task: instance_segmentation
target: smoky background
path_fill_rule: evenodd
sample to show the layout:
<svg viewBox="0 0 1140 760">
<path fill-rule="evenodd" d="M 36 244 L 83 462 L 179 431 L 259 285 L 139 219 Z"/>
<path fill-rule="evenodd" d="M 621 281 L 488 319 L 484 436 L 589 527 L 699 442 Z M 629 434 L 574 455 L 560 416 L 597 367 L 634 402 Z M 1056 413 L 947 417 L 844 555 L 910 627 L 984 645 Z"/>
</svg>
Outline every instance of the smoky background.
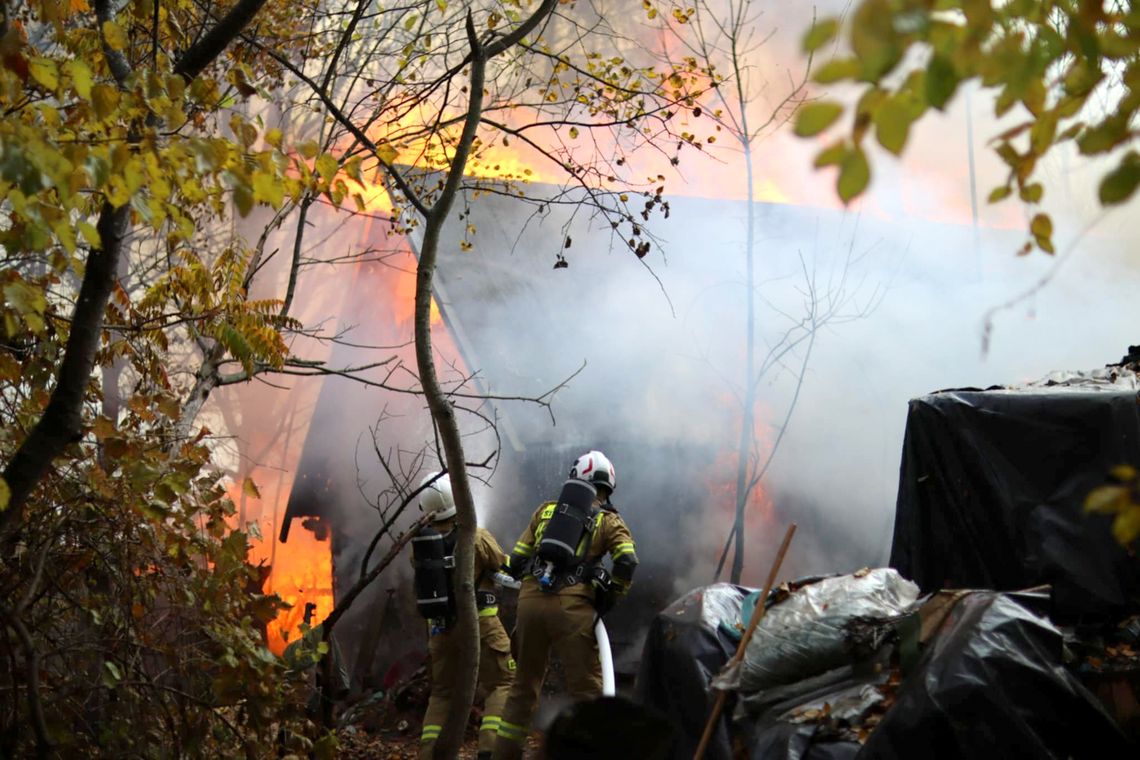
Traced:
<svg viewBox="0 0 1140 760">
<path fill-rule="evenodd" d="M 901 161 L 874 150 L 874 177 L 868 195 L 846 209 L 835 201 L 832 174 L 809 169 L 821 144 L 777 131 L 756 146 L 756 248 L 759 354 L 802 318 L 808 281 L 824 294 L 841 282 L 856 318 L 827 326 L 816 334 L 809 359 L 794 351 L 760 380 L 757 432 L 762 457 L 776 447 L 769 470 L 748 509 L 743 583 L 760 586 L 788 521 L 800 525 L 782 574 L 788 578 L 882 566 L 888 559 L 907 401 L 937 389 L 1023 383 L 1056 370 L 1085 370 L 1118 360 L 1137 336 L 1134 204 L 1105 215 L 1095 203 L 1096 166 L 1063 149 L 1043 164 L 1059 254 L 1018 257 L 1029 215 L 1016 201 L 987 206 L 984 196 L 1004 178 L 1004 167 L 985 147 L 1009 122 L 993 118 L 990 97 L 967 85 L 945 110 L 916 125 Z M 474 489 L 481 521 L 509 552 L 536 506 L 555 496 L 575 456 L 599 448 L 614 461 L 619 485 L 613 499 L 635 536 L 641 562 L 630 597 L 607 618 L 624 667 L 639 655 L 639 643 L 652 615 L 686 590 L 711 582 L 731 525 L 744 370 L 746 205 L 740 154 L 723 138 L 673 167 L 644 155 L 646 177 L 663 174 L 671 213 L 646 220 L 645 231 L 659 243 L 643 261 L 627 251 L 608 226 L 559 206 L 532 204 L 498 194 L 466 195 L 445 234 L 434 293 L 441 315 L 432 332 L 440 359 L 474 391 L 513 397 L 538 396 L 573 376 L 547 409 L 521 401 L 494 401 L 482 408 L 495 419 L 502 452 Z M 260 475 L 270 482 L 248 514 L 272 540 L 292 509 L 300 515 L 275 553 L 331 551 L 337 589 L 350 582 L 381 520 L 368 502 L 391 485 L 372 448 L 411 460 L 432 438 L 428 413 L 420 398 L 329 376 L 218 393 L 237 394 L 250 441 L 292 414 L 290 444 Z M 394 355 L 414 369 L 410 340 L 416 240 L 393 236 L 383 220 L 348 216 L 325 207 L 312 215 L 310 252 L 315 273 L 296 302 L 343 334 L 344 343 L 312 346 L 334 366 L 358 366 Z M 345 651 L 377 681 L 397 678 L 427 645 L 412 600 L 409 557 L 400 557 L 358 602 L 337 632 Z M 757 21 L 769 40 L 754 52 L 756 68 L 773 84 L 755 106 L 759 113 L 779 101 L 779 85 L 804 65 L 798 46 L 813 10 L 800 2 L 771 2 Z M 469 461 L 482 460 L 497 443 L 482 421 L 467 417 Z M 318 512 L 332 539 L 299 550 L 306 510 Z M 415 379 L 386 365 L 364 375 L 411 385 Z M 522 190 L 536 202 L 559 191 L 537 183 Z M 846 3 L 816 3 L 816 13 L 843 12 Z M 652 43 L 653 29 L 637 27 L 630 37 Z M 812 91 L 850 100 L 853 93 Z"/>
</svg>

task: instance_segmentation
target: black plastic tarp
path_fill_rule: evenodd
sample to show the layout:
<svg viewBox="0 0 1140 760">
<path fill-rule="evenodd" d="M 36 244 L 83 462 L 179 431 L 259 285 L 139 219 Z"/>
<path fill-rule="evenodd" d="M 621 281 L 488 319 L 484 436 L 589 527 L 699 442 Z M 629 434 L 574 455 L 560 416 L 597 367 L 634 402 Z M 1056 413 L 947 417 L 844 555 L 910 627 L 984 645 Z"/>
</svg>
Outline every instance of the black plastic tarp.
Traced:
<svg viewBox="0 0 1140 760">
<path fill-rule="evenodd" d="M 759 730 L 752 740 L 748 760 L 854 760 L 861 748 L 857 742 L 823 740 L 817 740 L 818 726 L 811 724 L 774 723 Z"/>
<path fill-rule="evenodd" d="M 1063 666 L 1063 636 L 1048 620 L 1031 612 L 1011 595 L 977 591 L 961 598 L 952 608 L 911 673 L 906 674 L 893 706 L 888 710 L 859 753 L 859 760 L 995 758 L 1088 759 L 1136 757 L 1137 748 L 1130 746 L 1098 701 Z"/>
<path fill-rule="evenodd" d="M 692 590 L 655 616 L 646 639 L 635 685 L 635 700 L 664 713 L 676 728 L 676 740 L 668 757 L 672 760 L 691 760 L 716 697 L 708 685 L 712 676 L 718 673 L 735 651 L 738 641 L 728 635 L 722 622 L 731 626 L 740 620 L 742 599 L 753 590 L 725 583 Z M 730 710 L 726 710 L 705 754 L 707 760 L 729 760 L 733 757 L 727 722 Z"/>
<path fill-rule="evenodd" d="M 965 390 L 939 392 L 909 402 L 890 565 L 928 592 L 943 588 L 979 588 L 1011 590 L 1047 583 L 1054 587 L 1054 615 L 1061 618 L 1088 615 L 1114 616 L 1134 607 L 1140 587 L 1140 563 L 1114 542 L 1107 517 L 1086 515 L 1081 508 L 1088 491 L 1103 483 L 1109 468 L 1122 463 L 1140 464 L 1140 401 L 1135 390 L 1108 388 L 1032 388 L 1023 389 Z"/>
</svg>

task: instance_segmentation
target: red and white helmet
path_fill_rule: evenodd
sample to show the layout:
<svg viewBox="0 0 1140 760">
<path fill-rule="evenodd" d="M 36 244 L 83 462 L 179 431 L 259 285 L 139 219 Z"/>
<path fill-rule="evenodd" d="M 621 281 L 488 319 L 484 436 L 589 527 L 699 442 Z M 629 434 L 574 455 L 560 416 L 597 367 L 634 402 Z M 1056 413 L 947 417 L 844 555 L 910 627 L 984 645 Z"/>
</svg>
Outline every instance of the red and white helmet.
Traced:
<svg viewBox="0 0 1140 760">
<path fill-rule="evenodd" d="M 432 478 L 437 478 L 438 472 L 433 472 L 422 480 L 420 486 L 430 483 L 419 495 L 418 505 L 421 511 L 432 516 L 432 521 L 437 522 L 445 520 L 455 516 L 457 512 L 452 492 L 449 476 L 445 474 L 432 482 Z"/>
<path fill-rule="evenodd" d="M 611 462 L 602 452 L 594 450 L 582 455 L 576 460 L 570 471 L 569 477 L 589 482 L 597 486 L 606 486 L 611 493 L 616 489 L 616 477 L 614 468 Z"/>
</svg>

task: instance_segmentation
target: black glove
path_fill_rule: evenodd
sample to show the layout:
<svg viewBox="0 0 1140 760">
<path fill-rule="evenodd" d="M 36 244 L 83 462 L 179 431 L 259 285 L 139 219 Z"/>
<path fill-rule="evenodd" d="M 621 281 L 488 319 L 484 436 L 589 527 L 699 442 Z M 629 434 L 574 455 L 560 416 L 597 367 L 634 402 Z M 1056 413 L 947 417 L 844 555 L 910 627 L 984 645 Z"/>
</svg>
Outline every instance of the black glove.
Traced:
<svg viewBox="0 0 1140 760">
<path fill-rule="evenodd" d="M 614 590 L 609 572 L 600 566 L 593 569 L 591 576 L 591 584 L 594 588 L 595 592 L 594 606 L 598 616 L 602 617 L 612 609 L 617 601 L 619 594 Z"/>
<path fill-rule="evenodd" d="M 516 559 L 513 555 L 507 557 L 504 562 L 500 565 L 500 571 L 510 576 L 516 580 L 521 579 L 526 569 L 526 561 L 521 558 Z"/>
</svg>

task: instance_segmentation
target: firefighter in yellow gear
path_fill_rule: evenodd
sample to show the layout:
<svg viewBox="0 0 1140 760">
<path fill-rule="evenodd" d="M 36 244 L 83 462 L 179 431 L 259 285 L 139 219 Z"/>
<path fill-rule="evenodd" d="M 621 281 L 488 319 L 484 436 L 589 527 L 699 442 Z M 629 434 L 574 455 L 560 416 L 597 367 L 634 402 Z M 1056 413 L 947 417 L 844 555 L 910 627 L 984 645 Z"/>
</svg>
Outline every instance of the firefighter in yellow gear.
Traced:
<svg viewBox="0 0 1140 760">
<path fill-rule="evenodd" d="M 511 655 L 511 641 L 498 616 L 496 588 L 492 580 L 504 563 L 505 555 L 493 535 L 483 527 L 477 527 L 474 550 L 474 571 L 480 640 L 480 652 L 478 666 L 478 688 L 486 694 L 478 741 L 478 757 L 483 760 L 490 757 L 505 702 L 515 673 L 515 662 Z M 429 620 L 429 652 L 431 672 L 431 690 L 421 732 L 420 760 L 430 760 L 449 708 L 457 669 L 462 667 L 459 644 L 452 630 L 454 620 L 444 617 Z M 448 477 L 432 474 L 424 481 L 432 484 L 421 494 L 420 509 L 433 514 L 431 537 L 454 536 L 456 510 Z M 447 551 L 447 558 L 453 566 L 453 555 Z M 422 592 L 417 582 L 417 597 Z"/>
<path fill-rule="evenodd" d="M 614 468 L 602 452 L 591 451 L 576 460 L 559 500 L 541 505 L 514 547 L 507 568 L 513 576 L 524 578 L 518 602 L 515 642 L 518 667 L 498 729 L 493 760 L 515 760 L 521 758 L 546 671 L 549 653 L 553 650 L 562 662 L 568 691 L 576 699 L 594 698 L 602 693 L 601 665 L 594 628 L 597 617 L 606 613 L 616 600 L 628 592 L 638 560 L 629 528 L 608 499 L 615 486 Z M 579 537 L 573 538 L 573 504 L 579 497 L 567 496 L 587 483 Z M 609 554 L 613 569 L 607 572 L 600 561 Z M 559 563 L 546 558 L 557 557 L 558 544 L 566 552 Z"/>
</svg>

